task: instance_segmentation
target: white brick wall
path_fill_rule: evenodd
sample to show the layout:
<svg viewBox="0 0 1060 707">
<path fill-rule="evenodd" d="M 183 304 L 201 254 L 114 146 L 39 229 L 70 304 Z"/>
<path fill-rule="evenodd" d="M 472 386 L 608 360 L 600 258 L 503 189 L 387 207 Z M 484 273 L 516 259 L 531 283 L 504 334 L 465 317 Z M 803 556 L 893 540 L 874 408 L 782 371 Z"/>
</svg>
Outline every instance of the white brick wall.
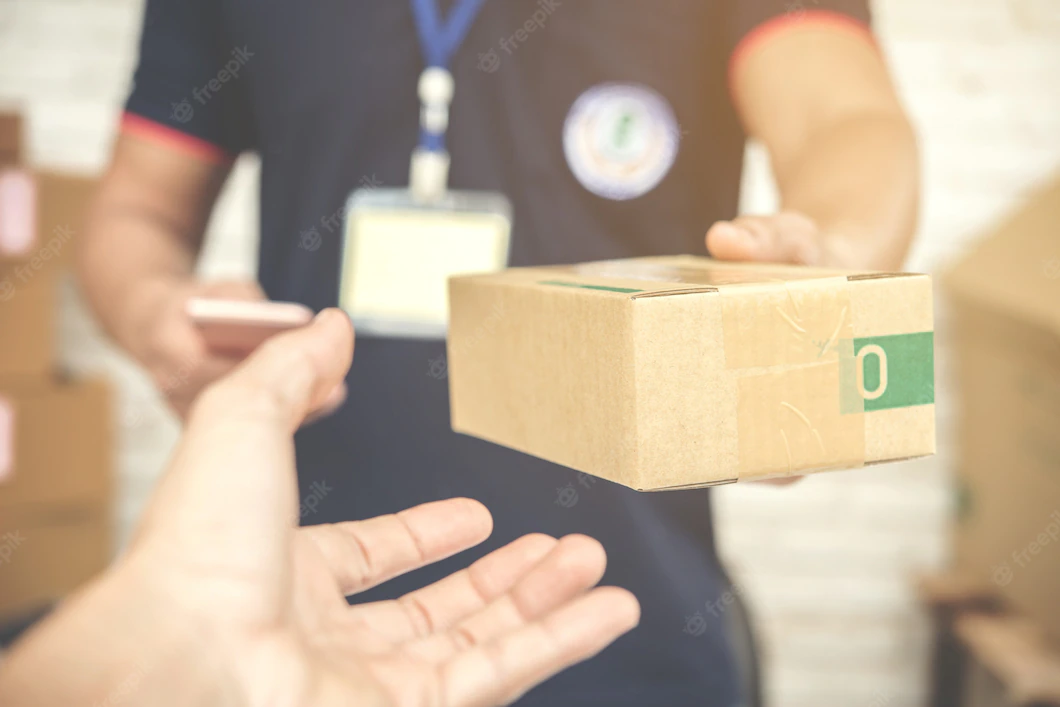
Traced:
<svg viewBox="0 0 1060 707">
<path fill-rule="evenodd" d="M 919 569 L 938 566 L 947 556 L 944 532 L 950 497 L 946 479 L 951 420 L 944 348 L 939 354 L 939 411 L 941 454 L 935 459 L 870 470 L 813 477 L 792 488 L 730 487 L 717 494 L 722 551 L 758 614 L 770 674 L 769 693 L 778 707 L 905 707 L 921 703 L 927 632 L 909 589 L 908 578 Z M 968 246 L 987 223 L 1012 206 L 1029 187 L 1060 164 L 1060 0 L 875 0 L 879 32 L 901 92 L 917 124 L 923 142 L 926 198 L 920 237 L 911 258 L 910 269 L 934 271 Z M 132 68 L 141 0 L 0 0 L 0 104 L 21 104 L 30 116 L 29 153 L 35 163 L 99 171 L 106 163 L 118 111 Z M 63 302 L 63 359 L 78 372 L 103 372 L 118 382 L 121 489 L 119 515 L 124 538 L 177 438 L 178 430 L 142 374 L 102 340 L 71 288 Z M 212 224 L 201 271 L 212 278 L 253 274 L 257 164 L 249 158 L 239 164 Z M 762 155 L 751 150 L 745 206 L 756 211 L 771 203 L 771 188 Z M 938 328 L 946 330 L 944 310 Z"/>
</svg>

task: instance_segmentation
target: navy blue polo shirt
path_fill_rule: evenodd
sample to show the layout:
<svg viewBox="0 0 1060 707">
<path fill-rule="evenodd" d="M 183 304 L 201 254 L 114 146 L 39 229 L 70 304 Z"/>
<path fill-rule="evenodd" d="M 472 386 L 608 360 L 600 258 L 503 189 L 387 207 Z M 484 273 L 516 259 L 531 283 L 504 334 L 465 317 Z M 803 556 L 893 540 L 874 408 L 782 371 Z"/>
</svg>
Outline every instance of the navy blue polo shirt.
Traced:
<svg viewBox="0 0 1060 707">
<path fill-rule="evenodd" d="M 504 191 L 514 204 L 512 265 L 538 265 L 637 256 L 704 252 L 704 234 L 714 221 L 736 215 L 744 136 L 729 97 L 728 71 L 741 54 L 796 21 L 825 23 L 864 33 L 868 17 L 865 0 L 495 0 L 487 3 L 453 64 L 457 85 L 448 140 L 453 188 Z M 450 496 L 481 499 L 495 515 L 495 531 L 485 545 L 361 595 L 356 600 L 386 599 L 440 578 L 524 533 L 585 533 L 600 539 L 609 553 L 606 582 L 630 588 L 643 604 L 642 624 L 603 653 L 529 693 L 519 704 L 551 707 L 707 705 L 729 707 L 742 703 L 733 660 L 718 609 L 727 582 L 715 556 L 708 490 L 643 494 L 450 431 L 443 343 L 361 338 L 349 376 L 350 400 L 339 413 L 297 434 L 297 455 L 305 524 L 367 518 Z M 417 78 L 424 65 L 410 7 L 405 0 L 148 0 L 140 56 L 123 129 L 176 144 L 206 159 L 226 160 L 245 150 L 261 155 L 259 279 L 271 299 L 302 302 L 317 310 L 336 304 L 343 204 L 353 188 L 407 185 L 409 157 L 418 137 Z"/>
</svg>

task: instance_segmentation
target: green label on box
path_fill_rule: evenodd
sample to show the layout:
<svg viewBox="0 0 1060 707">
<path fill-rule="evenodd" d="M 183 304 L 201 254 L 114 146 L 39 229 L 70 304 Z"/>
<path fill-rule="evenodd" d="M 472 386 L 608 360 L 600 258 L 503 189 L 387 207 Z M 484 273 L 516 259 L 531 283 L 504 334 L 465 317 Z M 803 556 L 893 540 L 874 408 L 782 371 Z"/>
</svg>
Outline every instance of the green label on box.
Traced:
<svg viewBox="0 0 1060 707">
<path fill-rule="evenodd" d="M 934 358 L 933 331 L 917 333 L 852 339 L 840 342 L 840 386 L 841 412 L 845 414 L 934 404 Z"/>
<path fill-rule="evenodd" d="M 645 291 L 640 289 L 626 288 L 586 284 L 568 281 L 556 280 L 544 280 L 538 282 L 538 284 L 603 291 L 621 293 L 639 293 Z"/>
</svg>

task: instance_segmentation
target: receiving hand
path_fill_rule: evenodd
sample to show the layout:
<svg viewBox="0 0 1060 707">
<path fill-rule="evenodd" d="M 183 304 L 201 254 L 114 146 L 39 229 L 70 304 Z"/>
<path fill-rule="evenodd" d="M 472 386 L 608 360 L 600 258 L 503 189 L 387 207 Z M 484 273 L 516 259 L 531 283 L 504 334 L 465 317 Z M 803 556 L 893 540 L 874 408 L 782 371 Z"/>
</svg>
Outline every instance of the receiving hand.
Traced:
<svg viewBox="0 0 1060 707">
<path fill-rule="evenodd" d="M 152 501 L 129 552 L 117 568 L 84 593 L 70 601 L 5 662 L 6 676 L 0 675 L 0 698 L 52 697 L 25 702 L 42 706 L 103 701 L 116 689 L 99 676 L 141 675 L 128 704 L 266 705 L 291 706 L 399 705 L 403 707 L 481 707 L 508 703 L 553 674 L 599 651 L 639 622 L 638 602 L 627 592 L 616 588 L 589 589 L 602 577 L 606 560 L 600 544 L 586 537 L 525 536 L 446 579 L 393 601 L 349 607 L 344 597 L 477 544 L 490 535 L 492 520 L 484 506 L 467 498 L 444 501 L 365 521 L 297 529 L 298 504 L 292 435 L 307 415 L 320 408 L 342 383 L 352 357 L 353 332 L 346 314 L 328 309 L 306 328 L 270 339 L 229 377 L 208 388 L 195 404 L 180 448 Z M 43 680 L 48 669 L 62 680 Z"/>
</svg>

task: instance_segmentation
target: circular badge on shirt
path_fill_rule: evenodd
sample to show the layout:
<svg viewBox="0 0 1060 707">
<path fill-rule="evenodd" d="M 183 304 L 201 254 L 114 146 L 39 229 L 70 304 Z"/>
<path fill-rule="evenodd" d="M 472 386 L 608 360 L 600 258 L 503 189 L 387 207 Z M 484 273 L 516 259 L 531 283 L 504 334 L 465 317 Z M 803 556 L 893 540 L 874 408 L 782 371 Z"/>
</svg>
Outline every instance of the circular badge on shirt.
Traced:
<svg viewBox="0 0 1060 707">
<path fill-rule="evenodd" d="M 595 195 L 614 200 L 628 200 L 642 196 L 656 187 L 671 169 L 678 153 L 680 129 L 670 105 L 660 94 L 644 86 L 629 84 L 604 84 L 589 89 L 575 101 L 566 119 L 564 130 L 564 150 L 570 169 L 583 186 Z"/>
</svg>

